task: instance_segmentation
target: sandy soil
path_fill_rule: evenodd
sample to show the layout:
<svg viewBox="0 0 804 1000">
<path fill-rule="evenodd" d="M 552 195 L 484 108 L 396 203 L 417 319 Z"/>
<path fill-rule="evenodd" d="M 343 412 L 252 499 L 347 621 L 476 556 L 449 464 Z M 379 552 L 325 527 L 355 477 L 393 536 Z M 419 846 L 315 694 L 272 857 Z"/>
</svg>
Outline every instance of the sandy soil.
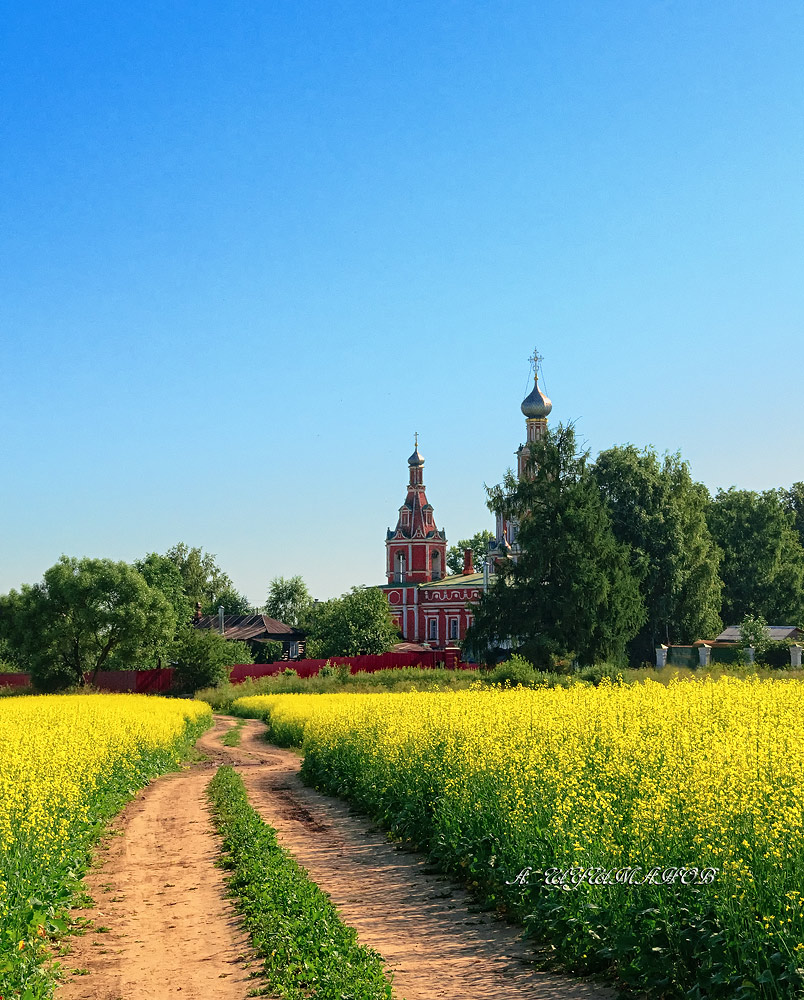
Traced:
<svg viewBox="0 0 804 1000">
<path fill-rule="evenodd" d="M 430 869 L 424 857 L 389 844 L 384 835 L 340 800 L 321 795 L 300 783 L 298 754 L 265 744 L 261 722 L 246 722 L 240 748 L 223 747 L 219 737 L 235 720 L 218 716 L 214 729 L 202 737 L 198 745 L 210 760 L 152 783 L 122 813 L 85 883 L 97 906 L 83 913 L 95 922 L 85 936 L 72 939 L 71 954 L 62 960 L 66 970 L 86 970 L 86 974 L 71 975 L 57 993 L 57 1000 L 164 1000 L 181 995 L 189 1000 L 243 1000 L 256 984 L 249 971 L 258 968 L 226 895 L 222 873 L 214 864 L 218 849 L 203 791 L 219 763 L 232 763 L 242 774 L 253 805 L 278 832 L 279 838 L 338 907 L 345 921 L 356 928 L 361 941 L 383 955 L 393 973 L 398 1000 L 611 1000 L 614 991 L 533 969 L 533 953 L 514 928 L 488 914 L 477 912 L 466 892 Z"/>
<path fill-rule="evenodd" d="M 70 938 L 70 954 L 60 960 L 67 971 L 65 984 L 56 991 L 57 1000 L 163 1000 L 180 996 L 194 1000 L 243 1000 L 255 984 L 244 965 L 253 956 L 225 891 L 222 871 L 214 866 L 219 852 L 203 792 L 215 769 L 212 761 L 157 780 L 143 790 L 115 821 L 116 834 L 107 839 L 85 881 L 96 907 L 77 913 L 92 919 L 93 925 L 83 937 Z M 75 969 L 87 971 L 75 976 Z"/>
</svg>

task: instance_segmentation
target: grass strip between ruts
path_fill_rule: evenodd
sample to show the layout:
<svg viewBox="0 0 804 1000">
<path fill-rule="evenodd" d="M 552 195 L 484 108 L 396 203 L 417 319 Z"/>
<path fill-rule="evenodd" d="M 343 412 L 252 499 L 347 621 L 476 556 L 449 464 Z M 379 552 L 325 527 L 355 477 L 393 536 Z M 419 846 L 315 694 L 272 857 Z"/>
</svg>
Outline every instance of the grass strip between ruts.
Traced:
<svg viewBox="0 0 804 1000">
<path fill-rule="evenodd" d="M 267 984 L 265 992 L 277 992 L 287 1000 L 392 1000 L 390 975 L 385 971 L 381 956 L 358 943 L 355 930 L 343 924 L 333 904 L 289 854 L 278 844 L 275 831 L 265 823 L 250 805 L 241 777 L 229 766 L 218 769 L 208 788 L 215 823 L 223 839 L 223 867 L 231 871 L 228 883 L 256 951 L 263 960 Z"/>
<path fill-rule="evenodd" d="M 226 746 L 231 747 L 236 747 L 240 745 L 243 727 L 245 723 L 245 719 L 239 719 L 236 725 L 227 730 L 221 738 L 221 743 Z"/>
</svg>

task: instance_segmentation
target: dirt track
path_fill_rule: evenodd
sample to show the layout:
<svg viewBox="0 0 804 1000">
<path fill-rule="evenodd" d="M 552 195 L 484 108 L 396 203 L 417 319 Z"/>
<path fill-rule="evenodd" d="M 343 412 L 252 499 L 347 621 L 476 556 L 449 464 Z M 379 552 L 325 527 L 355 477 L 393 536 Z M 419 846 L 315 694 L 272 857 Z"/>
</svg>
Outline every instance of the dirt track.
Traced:
<svg viewBox="0 0 804 1000">
<path fill-rule="evenodd" d="M 467 895 L 444 878 L 430 873 L 424 857 L 393 847 L 382 834 L 340 800 L 328 798 L 304 786 L 298 776 L 299 756 L 264 743 L 262 723 L 247 722 L 239 749 L 221 746 L 218 738 L 233 722 L 219 717 L 215 728 L 198 742 L 210 761 L 151 784 L 128 808 L 117 823 L 123 836 L 113 837 L 100 865 L 87 877 L 88 887 L 98 906 L 85 914 L 110 931 L 77 938 L 64 967 L 88 969 L 57 992 L 57 1000 L 125 1000 L 182 996 L 194 1000 L 243 1000 L 255 984 L 244 965 L 251 955 L 225 895 L 221 872 L 213 866 L 217 848 L 203 792 L 218 763 L 233 763 L 244 778 L 252 804 L 278 832 L 280 840 L 331 897 L 346 921 L 357 929 L 361 942 L 381 952 L 393 972 L 397 997 L 414 1000 L 609 1000 L 613 991 L 534 970 L 528 945 L 520 941 L 516 930 L 488 915 L 475 912 Z"/>
</svg>

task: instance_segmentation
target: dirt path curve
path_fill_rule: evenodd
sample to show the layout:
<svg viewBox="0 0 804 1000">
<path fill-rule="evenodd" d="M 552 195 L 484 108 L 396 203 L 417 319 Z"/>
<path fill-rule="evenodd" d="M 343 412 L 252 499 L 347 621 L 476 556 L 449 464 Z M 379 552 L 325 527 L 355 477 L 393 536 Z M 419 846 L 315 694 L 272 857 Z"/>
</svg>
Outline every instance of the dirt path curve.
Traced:
<svg viewBox="0 0 804 1000">
<path fill-rule="evenodd" d="M 222 872 L 213 864 L 219 852 L 203 792 L 219 760 L 212 760 L 153 782 L 136 797 L 116 820 L 113 828 L 119 834 L 109 838 L 97 856 L 101 863 L 91 869 L 84 881 L 96 907 L 78 913 L 95 921 L 84 936 L 70 938 L 70 954 L 61 960 L 68 979 L 56 992 L 57 1000 L 172 1000 L 244 1000 L 255 984 L 244 965 L 252 957 L 247 939 L 227 898 Z M 229 723 L 218 723 L 215 731 L 224 732 Z M 68 970 L 87 970 L 77 976 Z"/>
<path fill-rule="evenodd" d="M 281 842 L 308 871 L 315 882 L 330 896 L 346 921 L 357 929 L 361 942 L 379 951 L 393 971 L 396 995 L 407 1000 L 609 1000 L 616 994 L 612 990 L 532 969 L 532 953 L 514 929 L 488 914 L 475 912 L 468 895 L 442 876 L 430 873 L 424 857 L 395 848 L 384 835 L 340 800 L 324 796 L 303 785 L 298 775 L 300 760 L 297 754 L 264 743 L 264 726 L 258 722 L 246 722 L 240 748 L 222 748 L 214 732 L 202 737 L 199 745 L 206 753 L 225 753 L 243 776 L 252 804 L 277 831 Z"/>
</svg>

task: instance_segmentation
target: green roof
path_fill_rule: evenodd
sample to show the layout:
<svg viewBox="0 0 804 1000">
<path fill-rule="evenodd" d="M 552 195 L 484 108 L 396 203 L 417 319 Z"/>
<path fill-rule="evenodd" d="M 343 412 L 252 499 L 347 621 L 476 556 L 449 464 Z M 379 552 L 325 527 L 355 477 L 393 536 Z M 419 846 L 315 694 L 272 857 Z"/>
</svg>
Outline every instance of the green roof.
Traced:
<svg viewBox="0 0 804 1000">
<path fill-rule="evenodd" d="M 440 580 L 431 582 L 423 583 L 419 585 L 422 588 L 432 589 L 442 587 L 481 586 L 483 582 L 483 573 L 474 573 L 472 574 L 461 574 L 445 577 Z"/>
</svg>

